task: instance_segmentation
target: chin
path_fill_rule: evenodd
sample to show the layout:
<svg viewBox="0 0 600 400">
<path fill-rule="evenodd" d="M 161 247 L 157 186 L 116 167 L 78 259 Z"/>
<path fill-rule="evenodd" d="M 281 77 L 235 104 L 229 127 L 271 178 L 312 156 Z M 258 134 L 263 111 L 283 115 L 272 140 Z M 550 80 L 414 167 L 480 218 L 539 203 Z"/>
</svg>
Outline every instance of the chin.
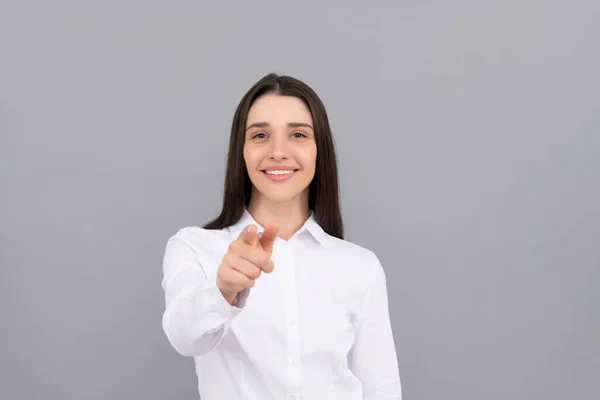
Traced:
<svg viewBox="0 0 600 400">
<path fill-rule="evenodd" d="M 258 189 L 260 196 L 272 203 L 284 203 L 295 200 L 302 196 L 303 190 L 302 188 L 298 188 L 298 190 L 293 190 L 295 189 L 280 187 L 282 188 L 278 188 L 268 187 L 271 185 L 265 185 L 267 186 Z"/>
<path fill-rule="evenodd" d="M 264 193 L 264 197 L 270 201 L 270 202 L 277 203 L 285 203 L 290 201 L 294 199 L 298 196 L 297 194 L 281 193 L 282 194 L 276 193 Z"/>
</svg>

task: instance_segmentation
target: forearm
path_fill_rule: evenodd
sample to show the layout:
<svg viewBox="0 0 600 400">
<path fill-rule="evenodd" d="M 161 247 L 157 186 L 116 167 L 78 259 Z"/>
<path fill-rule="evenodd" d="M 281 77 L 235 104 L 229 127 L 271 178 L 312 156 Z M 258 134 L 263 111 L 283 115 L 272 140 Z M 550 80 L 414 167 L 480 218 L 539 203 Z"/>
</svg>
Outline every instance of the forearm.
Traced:
<svg viewBox="0 0 600 400">
<path fill-rule="evenodd" d="M 163 329 L 171 344 L 180 354 L 187 356 L 194 356 L 204 354 L 216 348 L 227 333 L 231 319 L 240 311 L 236 307 L 232 307 L 225 299 L 214 283 L 207 280 L 203 285 L 188 292 L 180 294 L 167 305 L 163 318 Z"/>
<path fill-rule="evenodd" d="M 195 252 L 188 244 L 176 238 L 171 238 L 167 245 L 163 262 L 163 276 L 162 287 L 165 293 L 166 308 L 162 320 L 163 329 L 169 341 L 176 351 L 185 356 L 194 356 L 204 354 L 216 348 L 228 332 L 230 321 L 242 310 L 229 304 L 217 286 L 215 261 Z"/>
</svg>

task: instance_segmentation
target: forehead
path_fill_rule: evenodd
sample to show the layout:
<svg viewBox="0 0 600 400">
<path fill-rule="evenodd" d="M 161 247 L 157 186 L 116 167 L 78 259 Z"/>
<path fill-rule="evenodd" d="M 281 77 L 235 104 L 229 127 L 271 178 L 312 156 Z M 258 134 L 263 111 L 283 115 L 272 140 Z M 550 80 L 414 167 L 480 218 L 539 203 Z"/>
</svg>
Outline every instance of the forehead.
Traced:
<svg viewBox="0 0 600 400">
<path fill-rule="evenodd" d="M 268 94 L 256 99 L 249 111 L 246 125 L 258 122 L 268 122 L 271 124 L 285 124 L 292 122 L 312 123 L 312 116 L 309 109 L 301 99 L 291 96 L 285 96 L 274 94 Z"/>
</svg>

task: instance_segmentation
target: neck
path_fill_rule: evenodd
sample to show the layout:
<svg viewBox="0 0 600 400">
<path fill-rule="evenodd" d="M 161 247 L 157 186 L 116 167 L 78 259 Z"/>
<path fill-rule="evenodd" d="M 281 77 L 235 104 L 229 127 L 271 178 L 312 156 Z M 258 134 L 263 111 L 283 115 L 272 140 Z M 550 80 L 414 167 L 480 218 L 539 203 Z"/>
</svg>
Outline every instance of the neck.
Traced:
<svg viewBox="0 0 600 400">
<path fill-rule="evenodd" d="M 248 207 L 248 211 L 255 220 L 264 228 L 268 222 L 275 221 L 279 224 L 279 237 L 287 241 L 301 228 L 310 216 L 310 211 L 308 205 L 308 196 L 299 196 L 306 198 L 298 199 L 294 199 L 284 202 L 273 202 L 259 195 L 257 196 L 253 193 L 250 203 Z"/>
</svg>

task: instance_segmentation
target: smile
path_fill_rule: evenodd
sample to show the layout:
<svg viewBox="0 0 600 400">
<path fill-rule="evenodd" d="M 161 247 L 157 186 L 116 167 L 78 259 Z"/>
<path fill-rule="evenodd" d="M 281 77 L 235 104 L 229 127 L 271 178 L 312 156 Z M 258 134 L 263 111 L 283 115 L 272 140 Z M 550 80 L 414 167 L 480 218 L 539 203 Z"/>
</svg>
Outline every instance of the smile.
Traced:
<svg viewBox="0 0 600 400">
<path fill-rule="evenodd" d="M 266 176 L 269 179 L 275 182 L 283 182 L 289 180 L 294 174 L 297 170 L 270 170 L 268 171 L 262 171 Z"/>
</svg>

